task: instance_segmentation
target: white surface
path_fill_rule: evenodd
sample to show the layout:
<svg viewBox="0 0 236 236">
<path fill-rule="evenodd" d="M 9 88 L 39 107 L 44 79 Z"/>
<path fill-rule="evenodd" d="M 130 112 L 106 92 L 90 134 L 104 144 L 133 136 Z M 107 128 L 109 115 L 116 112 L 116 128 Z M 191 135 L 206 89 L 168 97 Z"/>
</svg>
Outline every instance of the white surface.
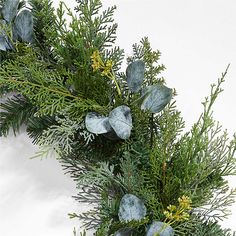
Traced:
<svg viewBox="0 0 236 236">
<path fill-rule="evenodd" d="M 138 0 L 106 0 L 103 5 L 108 6 L 116 3 L 118 8 L 115 17 L 119 25 L 117 44 L 124 48 L 128 56 L 131 52 L 131 45 L 137 42 L 144 36 L 148 36 L 154 49 L 159 49 L 162 53 L 161 61 L 168 68 L 164 74 L 169 87 L 175 87 L 179 94 L 177 98 L 178 106 L 182 113 L 188 128 L 195 122 L 201 111 L 203 98 L 209 94 L 210 84 L 216 81 L 220 74 L 226 67 L 229 62 L 231 65 L 224 88 L 224 92 L 219 98 L 215 106 L 215 118 L 232 134 L 236 129 L 235 119 L 236 113 L 235 107 L 236 95 L 235 91 L 236 87 L 236 4 L 235 0 L 200 0 L 196 1 L 182 0 L 175 1 L 171 0 L 148 0 L 144 1 Z M 75 191 L 75 186 L 69 178 L 65 177 L 57 161 L 50 158 L 42 161 L 35 159 L 31 160 L 27 158 L 34 153 L 35 149 L 25 135 L 21 133 L 18 137 L 0 138 L 0 236 L 59 236 L 72 235 L 73 227 L 78 225 L 77 220 L 68 220 L 67 213 L 76 211 L 82 207 L 77 206 L 71 198 Z M 236 205 L 232 209 L 234 214 L 223 224 L 236 230 L 235 219 Z M 236 187 L 235 178 L 230 180 L 232 186 Z M 72 1 L 66 0 L 69 5 Z"/>
</svg>

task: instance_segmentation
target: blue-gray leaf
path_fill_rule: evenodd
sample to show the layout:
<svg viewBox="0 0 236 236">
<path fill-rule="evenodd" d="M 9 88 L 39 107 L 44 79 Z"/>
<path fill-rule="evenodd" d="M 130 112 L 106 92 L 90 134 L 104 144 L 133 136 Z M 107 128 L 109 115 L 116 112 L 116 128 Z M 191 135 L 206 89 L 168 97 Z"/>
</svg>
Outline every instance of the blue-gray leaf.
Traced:
<svg viewBox="0 0 236 236">
<path fill-rule="evenodd" d="M 5 20 L 0 20 L 0 50 L 4 51 L 13 49 L 14 48 L 7 35 L 4 28 L 7 27 L 7 24 Z"/>
<path fill-rule="evenodd" d="M 20 12 L 16 17 L 14 24 L 13 30 L 15 35 L 17 39 L 20 39 L 25 42 L 31 43 L 33 40 L 33 17 L 31 11 L 25 9 L 21 11 Z"/>
<path fill-rule="evenodd" d="M 109 122 L 111 126 L 116 133 L 119 138 L 123 139 L 127 139 L 129 138 L 131 134 L 132 124 L 132 119 L 130 107 L 123 105 L 112 110 L 109 115 Z"/>
<path fill-rule="evenodd" d="M 163 222 L 157 221 L 155 221 L 149 226 L 146 236 L 157 236 L 155 235 L 162 236 L 174 236 L 174 232 L 173 228 L 169 225 Z"/>
<path fill-rule="evenodd" d="M 3 17 L 7 22 L 11 22 L 15 16 L 16 16 L 19 4 L 19 0 L 6 0 L 4 5 L 2 9 L 2 13 Z"/>
<path fill-rule="evenodd" d="M 7 50 L 5 37 L 1 36 L 0 37 L 0 51 L 6 51 Z"/>
<path fill-rule="evenodd" d="M 127 70 L 126 68 L 126 73 L 127 81 L 130 91 L 135 92 L 139 91 L 141 87 L 142 83 L 144 79 L 145 65 L 143 61 L 141 60 L 137 60 L 128 65 Z"/>
<path fill-rule="evenodd" d="M 144 218 L 146 214 L 146 208 L 143 201 L 134 195 L 130 194 L 125 194 L 121 200 L 118 214 L 120 222 L 128 222 L 134 220 L 140 220 Z"/>
<path fill-rule="evenodd" d="M 132 229 L 128 228 L 124 228 L 122 229 L 121 229 L 115 232 L 114 235 L 115 236 L 130 236 L 132 232 Z"/>
<path fill-rule="evenodd" d="M 110 132 L 112 129 L 108 120 L 108 117 L 106 117 L 102 116 L 95 112 L 89 112 L 86 116 L 85 120 L 85 124 L 88 131 L 95 134 L 102 134 Z"/>
<path fill-rule="evenodd" d="M 148 86 L 148 87 L 144 89 L 143 94 L 144 99 L 142 103 L 141 108 L 142 110 L 151 112 L 152 113 L 157 113 L 163 110 L 166 105 L 171 101 L 172 95 L 172 89 L 169 88 L 163 85 L 151 85 L 153 86 Z"/>
</svg>

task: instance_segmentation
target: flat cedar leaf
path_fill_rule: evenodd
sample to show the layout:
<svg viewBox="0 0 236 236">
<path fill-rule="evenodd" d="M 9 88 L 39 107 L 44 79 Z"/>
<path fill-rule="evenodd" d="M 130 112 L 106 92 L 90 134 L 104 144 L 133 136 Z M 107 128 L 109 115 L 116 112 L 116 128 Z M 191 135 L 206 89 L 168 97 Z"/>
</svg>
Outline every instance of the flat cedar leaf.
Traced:
<svg viewBox="0 0 236 236">
<path fill-rule="evenodd" d="M 143 61 L 141 60 L 137 60 L 128 65 L 127 70 L 126 68 L 126 73 L 127 81 L 130 91 L 135 92 L 139 91 L 141 88 L 142 83 L 144 79 L 145 65 Z"/>
<path fill-rule="evenodd" d="M 144 99 L 142 103 L 141 108 L 142 110 L 151 112 L 152 113 L 157 113 L 163 110 L 165 106 L 169 103 L 172 97 L 172 89 L 169 88 L 163 85 L 153 85 L 145 88 L 144 92 L 143 90 L 143 95 Z"/>
<path fill-rule="evenodd" d="M 95 134 L 102 134 L 110 132 L 112 129 L 110 125 L 107 117 L 102 116 L 95 112 L 89 112 L 86 116 L 85 121 L 85 125 L 88 131 Z"/>
<path fill-rule="evenodd" d="M 156 235 L 163 236 L 174 236 L 174 232 L 173 228 L 169 225 L 163 222 L 157 221 L 155 221 L 149 226 L 146 236 L 152 236 Z"/>
<path fill-rule="evenodd" d="M 25 9 L 21 11 L 20 11 L 15 20 L 13 29 L 14 33 L 14 35 L 18 38 L 16 39 L 21 39 L 22 41 L 27 42 L 29 43 L 33 41 L 33 17 L 31 11 L 27 10 L 29 9 Z"/>
<path fill-rule="evenodd" d="M 7 22 L 11 22 L 17 14 L 17 12 L 19 4 L 19 0 L 6 0 L 4 5 L 2 9 L 2 13 L 3 17 Z"/>
<path fill-rule="evenodd" d="M 112 110 L 109 115 L 109 122 L 111 126 L 116 133 L 119 138 L 124 139 L 128 139 L 130 136 L 131 135 L 132 123 L 131 111 L 129 107 L 124 105 L 122 105 Z"/>
<path fill-rule="evenodd" d="M 146 208 L 143 201 L 136 196 L 132 194 L 125 194 L 122 198 L 120 204 L 118 215 L 121 222 L 128 222 L 134 220 L 142 220 L 146 215 Z"/>
</svg>

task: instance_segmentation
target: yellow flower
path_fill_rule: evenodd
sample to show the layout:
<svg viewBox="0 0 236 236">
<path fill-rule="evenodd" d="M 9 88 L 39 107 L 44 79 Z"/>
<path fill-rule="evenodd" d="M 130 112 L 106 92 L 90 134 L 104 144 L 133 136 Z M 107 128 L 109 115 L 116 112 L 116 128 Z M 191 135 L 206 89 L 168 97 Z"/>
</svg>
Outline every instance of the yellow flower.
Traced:
<svg viewBox="0 0 236 236">
<path fill-rule="evenodd" d="M 103 71 L 101 75 L 104 76 L 108 76 L 109 74 L 110 73 L 111 73 L 113 65 L 113 62 L 110 60 L 109 59 L 106 63 L 106 64 Z"/>
<path fill-rule="evenodd" d="M 169 205 L 167 208 L 168 210 L 172 212 L 177 210 L 177 207 L 174 205 Z"/>
<path fill-rule="evenodd" d="M 191 208 L 190 204 L 192 203 L 191 199 L 187 196 L 184 196 L 184 195 L 180 198 L 178 198 L 178 200 L 179 204 L 182 209 L 191 210 Z"/>
<path fill-rule="evenodd" d="M 92 67 L 94 72 L 102 68 L 103 67 L 103 63 L 101 58 L 100 55 L 99 51 L 97 50 L 95 50 L 91 56 L 92 63 Z"/>
<path fill-rule="evenodd" d="M 101 71 L 101 75 L 104 76 L 108 77 L 110 79 L 115 83 L 118 94 L 119 95 L 121 95 L 121 91 L 119 87 L 119 85 L 115 77 L 115 76 L 112 71 L 112 68 L 114 64 L 112 60 L 107 60 L 107 61 L 105 64 L 103 61 L 98 50 L 95 50 L 92 54 L 91 56 L 93 72 L 95 72 L 99 70 Z"/>
<path fill-rule="evenodd" d="M 166 217 L 169 221 L 178 221 L 176 222 L 184 221 L 188 220 L 190 216 L 188 212 L 186 211 L 191 210 L 191 206 L 190 206 L 192 202 L 190 198 L 186 196 L 181 196 L 183 197 L 178 198 L 179 205 L 178 206 L 172 205 L 167 206 L 167 210 L 166 210 L 163 212 Z"/>
</svg>

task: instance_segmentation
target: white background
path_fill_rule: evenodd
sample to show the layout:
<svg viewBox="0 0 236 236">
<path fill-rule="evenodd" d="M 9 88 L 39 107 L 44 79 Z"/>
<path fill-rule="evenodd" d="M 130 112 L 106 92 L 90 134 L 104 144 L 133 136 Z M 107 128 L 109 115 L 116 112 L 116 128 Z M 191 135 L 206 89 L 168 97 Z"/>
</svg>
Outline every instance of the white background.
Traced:
<svg viewBox="0 0 236 236">
<path fill-rule="evenodd" d="M 210 84 L 214 83 L 230 62 L 231 64 L 224 87 L 225 91 L 220 96 L 214 107 L 214 116 L 232 135 L 236 130 L 235 118 L 236 114 L 235 106 L 236 98 L 236 4 L 235 0 L 177 0 L 144 0 L 105 0 L 103 5 L 108 6 L 116 4 L 118 8 L 115 15 L 116 22 L 119 24 L 117 44 L 126 50 L 126 56 L 130 55 L 133 43 L 139 42 L 142 37 L 148 36 L 154 49 L 159 49 L 162 53 L 161 61 L 168 68 L 164 74 L 169 87 L 174 87 L 178 92 L 177 103 L 186 122 L 187 130 L 196 121 L 202 110 L 201 103 L 210 90 Z M 72 200 L 71 195 L 75 194 L 75 185 L 69 177 L 64 176 L 60 166 L 55 159 L 40 160 L 36 159 L 30 160 L 29 156 L 33 155 L 36 149 L 24 133 L 16 137 L 0 138 L 0 236 L 61 236 L 72 235 L 73 227 L 79 228 L 78 220 L 68 220 L 67 213 L 80 210 L 84 206 L 79 206 Z M 231 207 L 233 214 L 229 219 L 224 221 L 223 225 L 236 230 L 234 222 L 236 217 L 236 206 Z M 230 178 L 230 185 L 236 187 L 235 178 Z M 68 5 L 73 7 L 72 1 L 67 0 Z"/>
</svg>

